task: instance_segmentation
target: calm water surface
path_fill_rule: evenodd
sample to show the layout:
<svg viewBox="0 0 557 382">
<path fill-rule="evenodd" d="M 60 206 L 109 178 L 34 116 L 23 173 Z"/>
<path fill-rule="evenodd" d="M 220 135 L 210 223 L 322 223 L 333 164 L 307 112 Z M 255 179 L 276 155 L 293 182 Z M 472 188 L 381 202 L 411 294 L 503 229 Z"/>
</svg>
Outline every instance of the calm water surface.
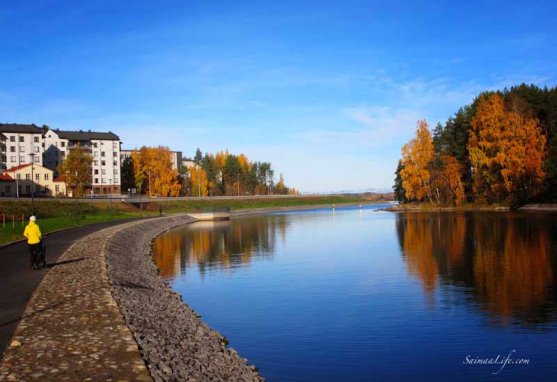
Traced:
<svg viewBox="0 0 557 382">
<path fill-rule="evenodd" d="M 557 377 L 557 216 L 502 213 L 421 213 L 395 214 L 368 208 L 306 211 L 240 218 L 229 222 L 209 223 L 201 222 L 163 234 L 154 243 L 154 256 L 163 276 L 173 281 L 172 285 L 211 327 L 218 330 L 230 340 L 230 345 L 255 364 L 269 381 L 546 381 Z M 468 363 L 477 359 L 505 359 L 510 352 L 512 360 L 527 359 L 528 365 L 481 365 Z"/>
</svg>

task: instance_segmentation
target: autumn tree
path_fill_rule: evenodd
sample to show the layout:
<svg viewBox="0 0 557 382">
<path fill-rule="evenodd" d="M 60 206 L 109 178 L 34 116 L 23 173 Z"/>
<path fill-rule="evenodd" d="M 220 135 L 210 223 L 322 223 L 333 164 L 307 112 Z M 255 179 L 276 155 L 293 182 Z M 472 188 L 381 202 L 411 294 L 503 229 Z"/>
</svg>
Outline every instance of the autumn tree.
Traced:
<svg viewBox="0 0 557 382">
<path fill-rule="evenodd" d="M 171 157 L 171 153 L 168 147 L 161 146 L 157 147 L 149 147 L 143 146 L 140 150 L 132 152 L 134 168 L 134 177 L 137 190 L 141 190 L 150 196 L 156 195 L 163 196 L 179 196 L 181 186 L 179 180 L 179 174 L 177 169 L 173 168 Z"/>
<path fill-rule="evenodd" d="M 434 149 L 431 135 L 426 120 L 422 120 L 417 123 L 416 137 L 402 147 L 402 163 L 403 167 L 400 171 L 403 186 L 407 198 L 419 201 L 423 201 L 427 198 L 431 203 L 432 199 L 430 180 L 430 163 L 434 155 Z"/>
<path fill-rule="evenodd" d="M 545 175 L 543 165 L 546 153 L 546 139 L 543 135 L 537 119 L 522 114 L 516 111 L 510 111 L 506 109 L 502 96 L 496 93 L 482 95 L 478 103 L 478 108 L 471 122 L 470 134 L 468 149 L 473 170 L 473 190 L 477 201 L 488 202 L 500 202 L 510 199 L 520 202 L 525 200 L 539 192 Z"/>
<path fill-rule="evenodd" d="M 206 172 L 199 166 L 192 166 L 189 171 L 190 175 L 191 193 L 192 196 L 199 196 L 199 197 L 208 195 L 208 182 Z"/>
<path fill-rule="evenodd" d="M 463 181 L 462 182 L 463 166 L 455 157 L 448 155 L 436 155 L 430 166 L 431 181 L 432 193 L 434 198 L 438 204 L 445 204 L 460 205 L 466 200 L 466 196 Z"/>
<path fill-rule="evenodd" d="M 92 156 L 85 150 L 79 147 L 70 150 L 66 157 L 57 168 L 57 173 L 63 176 L 67 187 L 74 189 L 76 193 L 72 196 L 84 196 L 86 188 L 91 186 L 92 182 Z"/>
</svg>

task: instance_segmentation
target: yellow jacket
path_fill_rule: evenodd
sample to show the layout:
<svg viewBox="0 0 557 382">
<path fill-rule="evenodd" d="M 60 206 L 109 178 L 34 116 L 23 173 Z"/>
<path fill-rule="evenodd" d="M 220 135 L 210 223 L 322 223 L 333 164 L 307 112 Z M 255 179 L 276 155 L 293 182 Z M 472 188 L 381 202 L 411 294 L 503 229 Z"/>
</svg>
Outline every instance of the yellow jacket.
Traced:
<svg viewBox="0 0 557 382">
<path fill-rule="evenodd" d="M 28 240 L 27 239 L 28 244 L 36 244 L 40 242 L 42 237 L 42 235 L 39 226 L 34 222 L 29 222 L 29 223 L 26 227 L 23 234 Z"/>
</svg>

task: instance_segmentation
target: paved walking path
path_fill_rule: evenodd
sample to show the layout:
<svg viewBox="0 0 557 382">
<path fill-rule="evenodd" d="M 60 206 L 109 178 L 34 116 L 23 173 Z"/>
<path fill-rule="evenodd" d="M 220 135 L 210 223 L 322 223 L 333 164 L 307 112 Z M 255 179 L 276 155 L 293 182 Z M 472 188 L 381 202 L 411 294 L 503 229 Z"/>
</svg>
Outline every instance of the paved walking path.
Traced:
<svg viewBox="0 0 557 382">
<path fill-rule="evenodd" d="M 125 223 L 128 219 L 124 220 L 101 223 L 67 230 L 46 235 L 44 239 L 47 249 L 47 258 L 48 268 L 41 270 L 30 270 L 27 243 L 21 242 L 0 248 L 0 357 L 10 340 L 32 294 L 50 268 L 65 265 L 57 263 L 59 258 L 73 242 L 100 229 Z"/>
<path fill-rule="evenodd" d="M 60 265 L 52 268 L 45 276 L 31 298 L 0 364 L 0 381 L 43 381 L 47 380 L 66 381 L 148 381 L 152 380 L 139 353 L 137 345 L 112 297 L 107 275 L 104 249 L 107 240 L 118 227 L 112 227 L 92 234 L 75 242 L 58 261 Z M 139 222 L 126 223 L 132 225 Z"/>
</svg>

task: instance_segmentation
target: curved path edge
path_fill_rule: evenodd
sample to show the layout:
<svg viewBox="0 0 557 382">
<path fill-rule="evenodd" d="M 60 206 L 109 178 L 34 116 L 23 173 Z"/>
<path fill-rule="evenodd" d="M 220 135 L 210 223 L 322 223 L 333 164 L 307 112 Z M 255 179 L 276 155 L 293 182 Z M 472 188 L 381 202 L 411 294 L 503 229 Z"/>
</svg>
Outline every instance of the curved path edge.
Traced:
<svg viewBox="0 0 557 382">
<path fill-rule="evenodd" d="M 240 357 L 236 351 L 226 346 L 227 341 L 221 334 L 210 328 L 200 320 L 199 316 L 184 303 L 181 296 L 172 290 L 168 284 L 159 277 L 158 270 L 151 257 L 151 244 L 155 237 L 170 229 L 196 221 L 185 214 L 181 214 L 128 224 L 111 236 L 106 245 L 106 256 L 108 275 L 111 284 L 112 294 L 118 304 L 127 324 L 139 346 L 139 350 L 146 363 L 152 378 L 156 381 L 194 380 L 199 381 L 262 381 L 256 368 L 247 364 L 247 360 Z"/>
</svg>

